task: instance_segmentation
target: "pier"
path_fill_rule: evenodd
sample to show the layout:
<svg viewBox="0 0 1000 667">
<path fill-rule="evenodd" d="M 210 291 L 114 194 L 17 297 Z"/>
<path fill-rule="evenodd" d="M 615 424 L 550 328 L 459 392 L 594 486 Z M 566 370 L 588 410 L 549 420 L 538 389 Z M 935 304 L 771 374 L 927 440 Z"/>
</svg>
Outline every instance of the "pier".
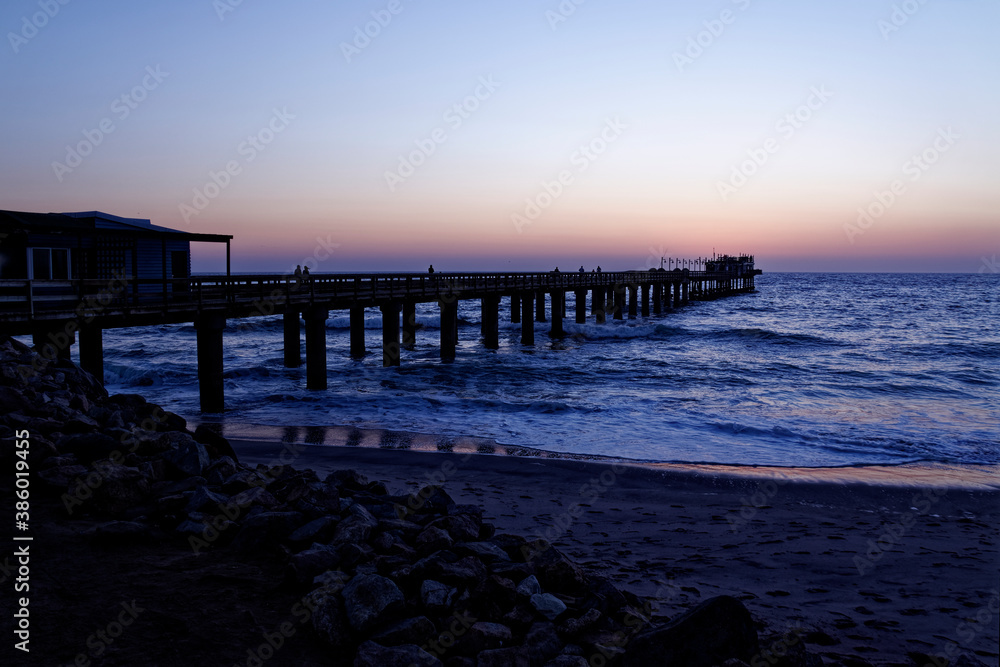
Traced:
<svg viewBox="0 0 1000 667">
<path fill-rule="evenodd" d="M 78 279 L 0 280 L 0 322 L 8 335 L 30 335 L 44 359 L 69 358 L 72 345 L 78 344 L 80 365 L 100 379 L 103 375 L 103 329 L 193 322 L 197 332 L 197 354 L 201 408 L 205 413 L 224 410 L 223 367 L 223 340 L 227 320 L 278 315 L 284 318 L 284 365 L 298 368 L 302 363 L 301 339 L 304 327 L 307 388 L 317 390 L 327 389 L 326 323 L 332 310 L 350 313 L 350 355 L 360 357 L 367 353 L 364 325 L 364 309 L 378 307 L 382 313 L 381 347 L 383 367 L 399 366 L 403 350 L 414 349 L 417 333 L 415 306 L 419 303 L 438 303 L 440 316 L 440 356 L 443 361 L 455 360 L 458 337 L 458 301 L 479 300 L 481 311 L 481 343 L 486 350 L 499 348 L 499 311 L 504 297 L 509 300 L 511 321 L 521 325 L 520 344 L 535 346 L 537 332 L 561 338 L 567 315 L 579 324 L 657 316 L 696 300 L 707 300 L 754 291 L 754 277 L 760 274 L 751 255 L 725 256 L 704 263 L 703 270 L 682 269 L 614 272 L 432 273 L 317 274 L 305 276 L 278 274 L 146 278 L 120 275 L 110 280 Z M 575 312 L 567 313 L 567 293 L 575 294 Z"/>
</svg>

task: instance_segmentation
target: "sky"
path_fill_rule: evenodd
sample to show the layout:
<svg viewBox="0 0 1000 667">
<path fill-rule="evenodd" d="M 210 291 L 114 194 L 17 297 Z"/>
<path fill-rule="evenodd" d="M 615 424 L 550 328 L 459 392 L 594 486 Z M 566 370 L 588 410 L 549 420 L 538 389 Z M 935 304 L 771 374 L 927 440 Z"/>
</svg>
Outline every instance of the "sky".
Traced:
<svg viewBox="0 0 1000 667">
<path fill-rule="evenodd" d="M 303 262 L 314 271 L 417 270 L 563 270 L 600 264 L 607 270 L 658 267 L 661 258 L 752 252 L 764 271 L 979 271 L 1000 253 L 1000 187 L 995 186 L 1000 149 L 1000 4 L 992 0 L 841 0 L 827 3 L 768 0 L 657 1 L 649 0 L 508 0 L 504 2 L 184 0 L 160 3 L 105 0 L 5 0 L 0 10 L 2 99 L 0 106 L 0 209 L 46 212 L 98 210 L 193 232 L 232 234 L 233 271 L 285 271 Z M 224 249 L 195 243 L 194 270 L 224 270 Z"/>
</svg>

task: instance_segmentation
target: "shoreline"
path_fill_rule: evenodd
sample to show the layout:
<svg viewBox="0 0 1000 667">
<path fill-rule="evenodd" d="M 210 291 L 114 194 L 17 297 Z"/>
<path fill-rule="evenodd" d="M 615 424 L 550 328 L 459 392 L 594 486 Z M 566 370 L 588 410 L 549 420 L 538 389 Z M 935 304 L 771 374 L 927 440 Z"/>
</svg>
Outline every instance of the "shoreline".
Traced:
<svg viewBox="0 0 1000 667">
<path fill-rule="evenodd" d="M 473 436 L 450 436 L 389 429 L 362 428 L 351 426 L 280 426 L 189 420 L 191 426 L 204 425 L 230 440 L 250 442 L 292 443 L 320 447 L 388 451 L 407 451 L 434 454 L 452 453 L 515 458 L 577 461 L 608 465 L 617 464 L 650 470 L 759 479 L 785 479 L 789 481 L 850 484 L 854 483 L 904 487 L 939 487 L 969 490 L 1000 490 L 1000 465 L 979 465 L 915 462 L 892 464 L 855 464 L 819 467 L 773 466 L 703 462 L 661 462 L 593 454 L 555 452 L 533 447 L 503 444 L 489 438 Z"/>
<path fill-rule="evenodd" d="M 398 491 L 413 493 L 426 484 L 441 483 L 456 502 L 480 505 L 497 530 L 547 540 L 585 568 L 640 596 L 656 600 L 657 614 L 672 617 L 715 595 L 732 595 L 748 606 L 763 636 L 800 628 L 807 648 L 835 664 L 906 665 L 913 655 L 945 655 L 952 644 L 992 666 L 1000 665 L 995 628 L 988 623 L 969 637 L 969 619 L 989 613 L 993 623 L 1000 612 L 1000 554 L 996 526 L 1000 524 L 1000 491 L 995 486 L 975 488 L 921 484 L 927 472 L 905 471 L 906 484 L 898 484 L 900 475 L 853 476 L 848 480 L 826 477 L 801 480 L 784 468 L 785 479 L 735 474 L 690 466 L 636 466 L 613 460 L 596 461 L 544 456 L 510 456 L 303 444 L 232 438 L 231 443 L 244 463 L 314 468 L 321 476 L 332 470 L 351 468 Z"/>
</svg>

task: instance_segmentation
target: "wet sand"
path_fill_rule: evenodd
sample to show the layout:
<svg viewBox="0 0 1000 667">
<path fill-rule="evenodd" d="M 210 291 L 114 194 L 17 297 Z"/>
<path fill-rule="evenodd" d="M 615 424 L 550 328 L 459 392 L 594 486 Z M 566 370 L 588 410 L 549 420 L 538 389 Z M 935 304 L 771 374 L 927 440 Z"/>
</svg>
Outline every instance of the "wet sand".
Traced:
<svg viewBox="0 0 1000 667">
<path fill-rule="evenodd" d="M 479 504 L 499 530 L 546 538 L 591 571 L 605 574 L 635 593 L 659 600 L 657 614 L 670 617 L 708 597 L 727 593 L 743 600 L 766 635 L 798 628 L 810 649 L 830 662 L 861 660 L 878 665 L 924 664 L 920 655 L 971 653 L 987 665 L 998 665 L 998 620 L 1000 616 L 1000 558 L 997 529 L 1000 512 L 1000 480 L 995 469 L 924 466 L 818 469 L 727 468 L 718 466 L 634 465 L 609 459 L 585 460 L 553 457 L 534 451 L 515 456 L 477 454 L 478 443 L 449 447 L 453 452 L 416 451 L 379 437 L 368 447 L 297 444 L 239 438 L 249 434 L 226 433 L 244 462 L 311 467 L 321 474 L 350 467 L 387 484 L 392 492 L 413 491 L 426 483 L 441 482 L 457 502 Z M 373 435 L 362 431 L 353 444 Z"/>
</svg>

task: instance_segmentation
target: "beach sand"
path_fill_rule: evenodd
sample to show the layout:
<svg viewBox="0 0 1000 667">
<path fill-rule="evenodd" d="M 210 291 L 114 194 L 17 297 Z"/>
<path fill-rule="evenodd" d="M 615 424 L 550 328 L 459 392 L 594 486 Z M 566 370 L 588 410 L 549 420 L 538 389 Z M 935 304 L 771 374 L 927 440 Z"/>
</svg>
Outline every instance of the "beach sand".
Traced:
<svg viewBox="0 0 1000 667">
<path fill-rule="evenodd" d="M 913 665 L 925 663 L 921 656 L 972 654 L 987 665 L 997 665 L 1000 610 L 1000 559 L 997 530 L 1000 513 L 1000 483 L 993 469 L 916 466 L 834 469 L 740 469 L 711 466 L 638 466 L 610 460 L 582 461 L 545 455 L 517 456 L 463 453 L 434 453 L 372 447 L 336 447 L 234 439 L 233 445 L 245 463 L 286 463 L 321 473 L 350 467 L 387 484 L 391 492 L 412 491 L 426 483 L 441 482 L 456 502 L 479 504 L 498 530 L 545 538 L 593 572 L 603 573 L 640 596 L 656 598 L 658 616 L 672 616 L 714 595 L 732 595 L 744 601 L 765 635 L 797 632 L 827 662 Z"/>
</svg>

